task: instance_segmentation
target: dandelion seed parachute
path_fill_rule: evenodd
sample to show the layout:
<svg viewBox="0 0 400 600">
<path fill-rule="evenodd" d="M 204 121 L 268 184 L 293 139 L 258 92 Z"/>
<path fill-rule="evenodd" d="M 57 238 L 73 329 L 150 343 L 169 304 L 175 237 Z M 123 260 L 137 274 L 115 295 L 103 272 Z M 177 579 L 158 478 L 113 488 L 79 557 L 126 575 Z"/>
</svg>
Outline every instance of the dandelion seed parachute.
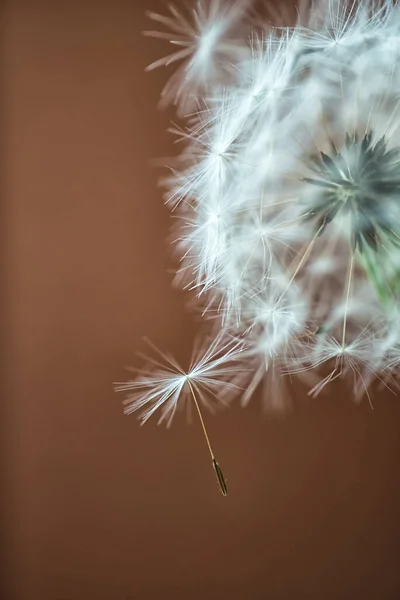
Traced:
<svg viewBox="0 0 400 600">
<path fill-rule="evenodd" d="M 229 2 L 222 0 L 214 0 L 210 3 L 205 0 L 199 0 L 193 3 L 193 8 L 181 9 L 173 4 L 169 4 L 169 15 L 165 16 L 149 11 L 148 16 L 152 21 L 165 27 L 168 31 L 147 30 L 144 35 L 166 40 L 175 48 L 172 53 L 150 64 L 146 69 L 151 70 L 161 66 L 168 66 L 177 62 L 181 63 L 177 70 L 170 79 L 162 92 L 162 103 L 172 102 L 178 106 L 179 110 L 185 112 L 192 106 L 198 91 L 207 86 L 211 73 L 214 81 L 225 79 L 224 65 L 236 60 L 243 47 L 232 36 L 233 30 L 245 13 L 249 0 L 236 0 Z"/>
<path fill-rule="evenodd" d="M 157 353 L 161 360 L 151 356 L 143 355 L 148 365 L 141 369 L 140 374 L 136 379 L 125 382 L 115 383 L 116 390 L 127 393 L 125 413 L 129 414 L 140 410 L 142 423 L 146 422 L 155 412 L 160 411 L 159 423 L 165 421 L 169 427 L 177 410 L 185 404 L 191 396 L 193 388 L 198 398 L 205 407 L 212 411 L 217 408 L 222 400 L 223 394 L 218 393 L 218 403 L 213 404 L 218 388 L 235 387 L 228 377 L 238 370 L 234 364 L 238 359 L 243 348 L 243 343 L 239 340 L 226 339 L 223 333 L 212 340 L 208 346 L 200 347 L 188 370 L 184 371 L 172 357 L 159 351 L 150 341 L 146 341 L 156 355 Z"/>
<path fill-rule="evenodd" d="M 235 363 L 243 349 L 243 341 L 226 338 L 223 333 L 217 336 L 209 345 L 199 346 L 198 351 L 187 371 L 183 370 L 172 357 L 163 353 L 148 340 L 149 347 L 161 358 L 147 357 L 148 366 L 142 369 L 138 378 L 134 380 L 115 384 L 115 390 L 127 393 L 125 414 L 130 414 L 136 411 L 142 411 L 141 415 L 142 425 L 156 412 L 160 411 L 159 423 L 165 421 L 170 426 L 176 411 L 186 405 L 189 409 L 193 402 L 198 415 L 211 457 L 213 467 L 222 495 L 227 496 L 227 485 L 221 468 L 215 457 L 201 411 L 200 404 L 212 411 L 217 407 L 225 403 L 226 392 L 232 388 L 237 389 L 236 383 L 232 381 L 232 376 L 238 372 L 238 367 Z"/>
</svg>

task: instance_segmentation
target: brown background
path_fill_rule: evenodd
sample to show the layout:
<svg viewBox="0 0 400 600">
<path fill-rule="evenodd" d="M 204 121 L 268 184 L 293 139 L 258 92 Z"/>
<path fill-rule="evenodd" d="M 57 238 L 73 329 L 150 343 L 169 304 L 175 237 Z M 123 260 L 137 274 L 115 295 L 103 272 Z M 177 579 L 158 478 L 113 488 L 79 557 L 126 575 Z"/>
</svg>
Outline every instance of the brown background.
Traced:
<svg viewBox="0 0 400 600">
<path fill-rule="evenodd" d="M 295 599 L 400 599 L 399 538 L 399 499 L 400 401 L 392 396 L 375 398 L 374 412 L 366 403 L 355 407 L 344 387 L 332 388 L 330 396 L 307 402 L 298 389 L 296 411 L 284 421 L 264 418 L 257 398 L 246 411 L 238 407 L 207 420 L 215 448 L 229 480 L 229 495 L 225 500 L 218 491 L 198 423 L 188 426 L 182 416 L 168 432 L 153 422 L 140 429 L 135 418 L 122 416 L 121 397 L 113 393 L 112 382 L 125 377 L 124 365 L 136 362 L 135 354 L 145 334 L 183 360 L 188 356 L 196 325 L 185 310 L 185 295 L 170 288 L 167 236 L 170 222 L 150 159 L 172 153 L 172 139 L 164 133 L 172 114 L 155 110 L 165 73 L 144 74 L 144 66 L 168 49 L 139 35 L 147 25 L 144 8 L 161 9 L 158 1 L 13 0 L 3 7 L 4 158 L 3 162 L 5 287 L 3 297 L 6 401 L 2 420 L 4 445 L 3 528 L 4 598 L 22 600 Z"/>
</svg>

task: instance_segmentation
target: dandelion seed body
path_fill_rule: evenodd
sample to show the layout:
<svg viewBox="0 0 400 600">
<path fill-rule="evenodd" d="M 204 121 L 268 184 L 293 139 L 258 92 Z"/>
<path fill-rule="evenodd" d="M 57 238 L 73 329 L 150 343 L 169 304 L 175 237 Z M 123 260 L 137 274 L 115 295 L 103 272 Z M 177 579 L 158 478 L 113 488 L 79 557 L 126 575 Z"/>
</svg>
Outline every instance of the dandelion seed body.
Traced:
<svg viewBox="0 0 400 600">
<path fill-rule="evenodd" d="M 223 474 L 220 466 L 218 462 L 217 462 L 214 457 L 213 461 L 213 465 L 217 478 L 220 488 L 221 492 L 223 496 L 227 496 L 227 491 L 228 493 L 226 481 Z"/>
</svg>

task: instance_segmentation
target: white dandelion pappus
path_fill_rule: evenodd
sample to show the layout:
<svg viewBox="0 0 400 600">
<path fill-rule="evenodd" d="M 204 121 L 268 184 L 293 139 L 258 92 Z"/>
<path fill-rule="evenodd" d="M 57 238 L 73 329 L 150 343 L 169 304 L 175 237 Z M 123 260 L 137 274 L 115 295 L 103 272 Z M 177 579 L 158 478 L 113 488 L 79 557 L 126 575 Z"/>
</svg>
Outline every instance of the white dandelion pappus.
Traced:
<svg viewBox="0 0 400 600">
<path fill-rule="evenodd" d="M 148 366 L 141 370 L 139 376 L 133 380 L 115 384 L 117 391 L 122 391 L 128 394 L 125 404 L 125 413 L 130 414 L 139 410 L 142 411 L 141 420 L 143 425 L 157 410 L 162 411 L 158 423 L 166 422 L 169 427 L 177 409 L 191 398 L 193 389 L 203 405 L 213 411 L 213 405 L 206 395 L 211 395 L 215 400 L 215 390 L 220 387 L 234 387 L 227 379 L 238 367 L 231 364 L 239 359 L 243 348 L 243 342 L 229 339 L 224 341 L 221 334 L 217 339 L 213 340 L 207 348 L 201 352 L 201 347 L 199 354 L 192 362 L 188 370 L 184 371 L 172 357 L 159 351 L 150 341 L 146 341 L 154 351 L 160 355 L 162 362 L 154 358 L 148 357 Z M 221 399 L 220 394 L 216 407 Z"/>
<path fill-rule="evenodd" d="M 274 408 L 280 413 L 290 404 L 284 397 L 285 384 L 283 377 L 288 358 L 292 354 L 294 347 L 294 341 L 307 332 L 307 311 L 294 285 L 290 290 L 290 294 L 286 294 L 283 302 L 279 292 L 270 286 L 257 293 L 244 299 L 241 317 L 243 325 L 246 329 L 242 337 L 248 341 L 243 353 L 243 362 L 249 366 L 249 373 L 238 373 L 235 379 L 236 384 L 246 388 L 241 398 L 241 405 L 246 406 L 260 383 L 264 382 L 263 404 L 266 410 Z M 246 378 L 246 386 L 241 382 Z"/>
<path fill-rule="evenodd" d="M 205 104 L 203 109 L 198 108 L 196 112 L 196 121 L 184 130 L 175 127 L 168 130 L 172 133 L 179 136 L 178 142 L 186 141 L 186 146 L 178 158 L 180 166 L 178 178 L 183 180 L 183 185 L 176 185 L 176 175 L 168 182 L 173 191 L 167 198 L 167 204 L 171 204 L 173 211 L 185 198 L 192 202 L 212 204 L 214 199 L 218 198 L 218 193 L 225 194 L 226 186 L 230 186 L 240 164 L 237 164 L 238 160 L 243 161 L 242 152 L 245 147 L 243 140 L 243 126 L 237 118 L 237 107 L 236 100 L 226 93 L 222 95 L 221 101 L 218 105 L 211 107 Z M 209 194 L 213 194 L 213 199 L 209 198 Z"/>
<path fill-rule="evenodd" d="M 258 119 L 280 109 L 276 101 L 277 97 L 282 102 L 289 91 L 293 89 L 293 81 L 291 76 L 293 71 L 293 64 L 296 59 L 296 46 L 297 36 L 296 32 L 284 31 L 277 32 L 273 31 L 263 32 L 260 37 L 256 33 L 252 34 L 249 44 L 248 55 L 236 66 L 238 81 L 235 91 L 237 98 L 237 120 L 246 121 L 255 115 Z M 271 116 L 276 119 L 276 113 Z"/>
<path fill-rule="evenodd" d="M 169 32 L 145 31 L 144 35 L 166 40 L 178 48 L 173 53 L 150 64 L 147 69 L 152 70 L 161 66 L 167 66 L 178 61 L 184 61 L 168 82 L 162 93 L 162 100 L 166 103 L 172 102 L 179 105 L 185 113 L 200 90 L 204 90 L 211 79 L 217 82 L 219 77 L 223 76 L 223 64 L 236 58 L 242 46 L 228 36 L 243 15 L 249 3 L 248 0 L 215 0 L 211 2 L 204 0 L 198 0 L 192 10 L 180 11 L 173 4 L 169 4 L 170 16 L 165 16 L 149 11 L 148 17 L 161 25 L 168 28 Z"/>
<path fill-rule="evenodd" d="M 366 0 L 362 1 L 356 0 L 322 0 L 314 3 L 314 9 L 310 14 L 310 22 L 308 26 L 300 29 L 304 37 L 304 47 L 311 53 L 320 51 L 324 53 L 326 58 L 343 58 L 346 54 L 346 50 L 354 49 L 380 34 L 385 26 L 390 14 L 387 2 L 380 3 L 373 0 Z M 346 57 L 351 57 L 348 51 Z"/>
<path fill-rule="evenodd" d="M 304 372 L 326 364 L 333 364 L 332 370 L 309 391 L 309 395 L 316 397 L 330 383 L 339 378 L 347 377 L 350 373 L 353 378 L 353 389 L 355 398 L 358 399 L 365 394 L 372 409 L 373 407 L 368 385 L 378 375 L 378 370 L 374 361 L 375 337 L 372 331 L 367 327 L 347 344 L 344 340 L 340 341 L 330 335 L 324 333 L 315 335 L 313 342 L 303 345 L 303 356 L 299 361 L 304 365 L 287 369 L 291 374 Z M 307 347 L 310 353 L 305 352 Z"/>
<path fill-rule="evenodd" d="M 230 202 L 232 191 L 222 198 L 217 190 L 210 193 L 209 198 L 213 198 L 215 193 L 218 197 L 214 202 L 208 202 L 192 208 L 190 215 L 179 216 L 179 220 L 183 223 L 180 232 L 180 236 L 175 240 L 181 256 L 181 265 L 177 273 L 176 281 L 185 282 L 184 287 L 191 290 L 195 290 L 199 296 L 220 283 L 223 276 L 228 255 L 228 245 L 231 223 L 235 216 L 235 211 Z"/>
</svg>

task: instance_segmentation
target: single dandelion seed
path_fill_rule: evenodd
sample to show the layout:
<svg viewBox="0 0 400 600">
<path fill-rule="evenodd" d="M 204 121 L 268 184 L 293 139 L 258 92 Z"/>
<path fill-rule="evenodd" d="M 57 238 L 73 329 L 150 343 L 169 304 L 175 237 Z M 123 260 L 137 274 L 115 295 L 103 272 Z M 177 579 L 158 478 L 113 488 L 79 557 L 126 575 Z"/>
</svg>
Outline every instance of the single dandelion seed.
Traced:
<svg viewBox="0 0 400 600">
<path fill-rule="evenodd" d="M 124 403 L 126 415 L 141 409 L 141 420 L 143 425 L 157 410 L 162 411 L 158 423 L 165 421 L 169 427 L 177 410 L 185 404 L 190 408 L 190 399 L 195 405 L 210 454 L 213 466 L 222 494 L 227 496 L 227 489 L 226 482 L 215 456 L 205 424 L 200 404 L 213 411 L 217 406 L 229 404 L 226 398 L 227 391 L 237 391 L 241 389 L 232 381 L 232 376 L 241 370 L 237 363 L 243 349 L 243 342 L 239 340 L 230 338 L 226 339 L 225 335 L 220 333 L 204 350 L 200 349 L 197 360 L 193 360 L 189 370 L 185 372 L 173 358 L 163 353 L 147 339 L 148 345 L 162 358 L 161 362 L 157 359 L 143 355 L 148 361 L 149 365 L 140 371 L 138 377 L 134 380 L 115 384 L 116 391 L 128 392 L 128 396 Z"/>
</svg>

